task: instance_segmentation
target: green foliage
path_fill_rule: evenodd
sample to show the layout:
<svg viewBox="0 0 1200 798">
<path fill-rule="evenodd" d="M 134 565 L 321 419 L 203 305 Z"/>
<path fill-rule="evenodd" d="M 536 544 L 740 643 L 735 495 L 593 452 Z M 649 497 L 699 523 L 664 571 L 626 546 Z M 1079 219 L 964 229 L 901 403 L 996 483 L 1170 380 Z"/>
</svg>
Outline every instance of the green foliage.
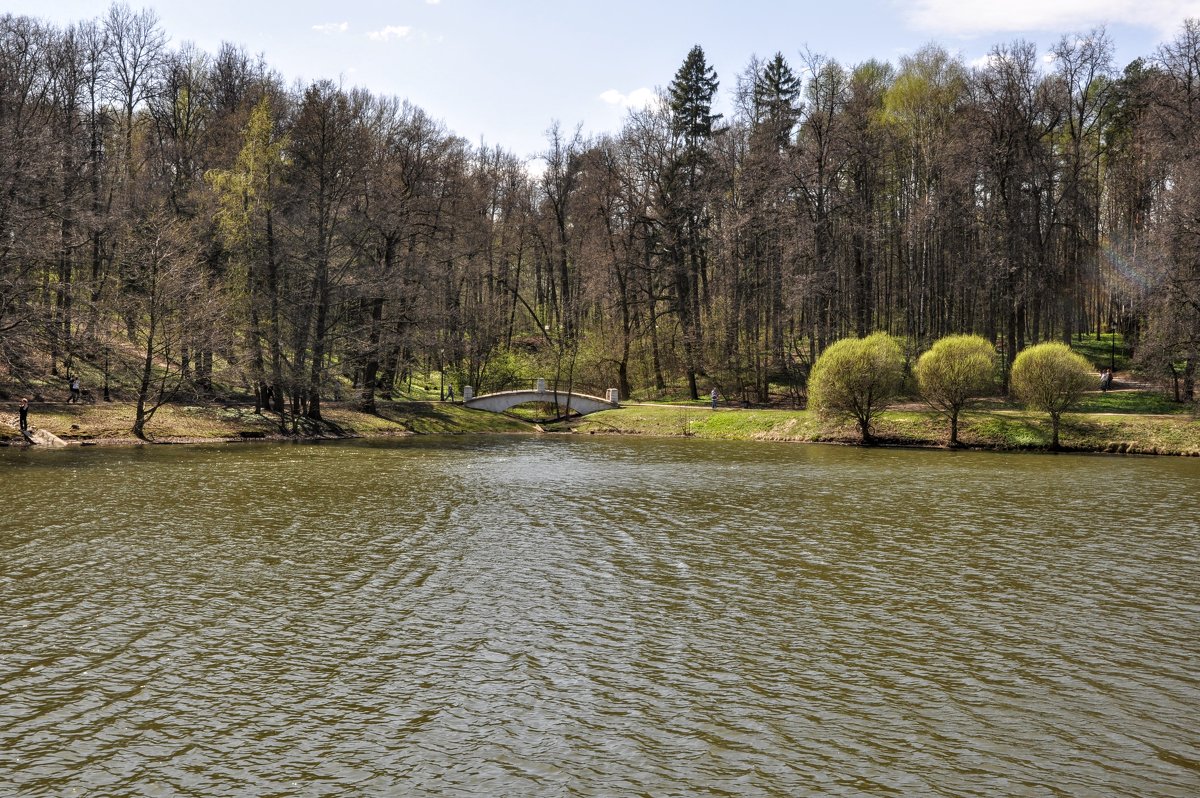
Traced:
<svg viewBox="0 0 1200 798">
<path fill-rule="evenodd" d="M 616 371 L 616 360 L 607 341 L 599 337 L 592 337 L 579 341 L 572 363 L 568 360 L 563 366 L 561 377 L 564 383 L 573 364 L 573 380 L 574 390 L 600 395 L 608 388 L 618 387 L 618 377 Z M 552 379 L 553 373 L 538 375 Z"/>
<path fill-rule="evenodd" d="M 1087 361 L 1080 355 L 1071 351 L 1066 345 L 1058 342 L 1050 342 L 1031 347 L 1021 352 L 1017 357 L 1012 367 L 1011 382 L 1013 392 L 1028 408 L 1054 414 L 1064 412 L 1079 400 L 1086 391 L 1096 385 L 1098 378 Z"/>
<path fill-rule="evenodd" d="M 479 394 L 511 389 L 516 386 L 527 384 L 540 376 L 536 353 L 515 349 L 498 349 L 490 356 L 479 378 L 479 385 L 474 386 Z M 460 382 L 466 382 L 465 377 L 460 378 Z"/>
<path fill-rule="evenodd" d="M 1013 364 L 1011 375 L 1011 386 L 1015 395 L 1031 409 L 1049 413 L 1053 427 L 1052 447 L 1057 448 L 1059 443 L 1059 426 L 1061 414 L 1077 402 L 1087 390 L 1096 384 L 1097 377 L 1087 360 L 1060 342 L 1049 342 L 1030 347 L 1019 354 Z"/>
<path fill-rule="evenodd" d="M 945 337 L 939 340 L 919 358 L 915 371 L 920 392 L 935 407 L 942 409 L 952 404 L 960 406 L 969 398 L 986 394 L 992 389 L 994 383 L 996 353 L 994 347 L 985 339 L 977 335 L 955 335 Z"/>
<path fill-rule="evenodd" d="M 1098 370 L 1111 366 L 1118 371 L 1127 371 L 1130 367 L 1130 351 L 1122 335 L 1118 333 L 1105 333 L 1098 341 L 1093 335 L 1089 334 L 1080 339 L 1075 340 L 1071 345 L 1072 350 L 1082 355 Z"/>
<path fill-rule="evenodd" d="M 284 154 L 287 143 L 274 135 L 274 126 L 268 97 L 263 97 L 253 109 L 243 132 L 243 148 L 239 151 L 234 167 L 228 170 L 214 169 L 208 171 L 205 176 L 218 200 L 218 209 L 215 215 L 219 231 L 230 249 L 254 249 L 255 215 L 266 210 L 272 202 L 269 195 L 271 175 L 285 164 Z"/>
<path fill-rule="evenodd" d="M 941 46 L 930 44 L 911 55 L 900 58 L 900 71 L 885 94 L 885 119 L 916 140 L 923 139 L 945 124 L 965 91 L 966 78 L 962 64 Z"/>
<path fill-rule="evenodd" d="M 818 359 L 813 368 L 809 382 L 809 407 L 826 418 L 849 417 L 857 421 L 863 442 L 871 441 L 871 423 L 898 394 L 903 386 L 904 372 L 903 352 L 899 340 L 885 333 L 878 332 L 861 339 L 853 338 L 841 340 L 830 346 Z"/>
<path fill-rule="evenodd" d="M 996 354 L 994 347 L 985 339 L 976 335 L 959 335 L 942 338 L 919 358 L 915 371 L 919 392 L 932 407 L 947 416 L 951 420 L 950 444 L 957 444 L 957 426 L 958 416 L 967 399 L 988 393 L 993 386 Z"/>
</svg>

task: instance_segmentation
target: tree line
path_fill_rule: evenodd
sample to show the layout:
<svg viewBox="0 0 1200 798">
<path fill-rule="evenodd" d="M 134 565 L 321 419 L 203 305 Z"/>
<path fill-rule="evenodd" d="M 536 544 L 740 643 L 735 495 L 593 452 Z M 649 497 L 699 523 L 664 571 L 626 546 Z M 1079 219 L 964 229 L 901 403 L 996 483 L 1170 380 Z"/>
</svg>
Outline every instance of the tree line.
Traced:
<svg viewBox="0 0 1200 798">
<path fill-rule="evenodd" d="M 0 17 L 0 364 L 16 380 L 28 372 L 71 373 L 81 361 L 104 371 L 138 399 L 139 423 L 177 390 L 211 392 L 215 373 L 236 375 L 262 408 L 320 420 L 323 400 L 352 398 L 366 409 L 434 371 L 483 391 L 508 387 L 534 369 L 570 390 L 618 387 L 623 397 L 716 385 L 729 398 L 760 402 L 803 393 L 810 366 L 832 342 L 882 330 L 903 340 L 910 360 L 946 334 L 976 333 L 995 345 L 1008 365 L 1029 344 L 1118 331 L 1135 346 L 1146 371 L 1179 378 L 1192 399 L 1200 333 L 1200 23 L 1191 19 L 1159 50 L 1118 70 L 1106 30 L 1063 36 L 1047 65 L 1025 40 L 996 45 L 982 63 L 971 66 L 934 44 L 898 60 L 847 65 L 812 51 L 749 61 L 732 82 L 729 119 L 713 111 L 720 83 L 701 46 L 693 47 L 654 104 L 630 113 L 619 131 L 591 137 L 553 121 L 535 163 L 497 147 L 474 146 L 410 103 L 326 80 L 291 86 L 263 60 L 230 43 L 211 54 L 186 43 L 172 49 L 153 12 L 116 4 L 102 16 L 61 28 L 27 17 Z"/>
</svg>

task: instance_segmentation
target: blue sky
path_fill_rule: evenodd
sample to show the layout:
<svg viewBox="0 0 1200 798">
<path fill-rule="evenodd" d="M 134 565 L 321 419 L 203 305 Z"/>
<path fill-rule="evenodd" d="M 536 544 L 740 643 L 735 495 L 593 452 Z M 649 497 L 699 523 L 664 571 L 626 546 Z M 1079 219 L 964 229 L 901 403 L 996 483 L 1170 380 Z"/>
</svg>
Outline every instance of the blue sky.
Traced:
<svg viewBox="0 0 1200 798">
<path fill-rule="evenodd" d="M 935 40 L 969 62 L 983 57 L 992 45 L 1024 37 L 1045 51 L 1061 36 L 1106 24 L 1115 44 L 1117 69 L 1139 55 L 1151 55 L 1158 43 L 1175 35 L 1184 17 L 1200 17 L 1200 0 L 854 0 L 815 3 L 780 0 L 608 0 L 604 2 L 511 0 L 435 0 L 258 2 L 254 0 L 133 0 L 130 6 L 154 8 L 174 45 L 187 39 L 212 52 L 225 40 L 265 55 L 267 62 L 290 81 L 330 78 L 409 99 L 463 137 L 530 156 L 544 149 L 545 131 L 554 119 L 569 129 L 580 123 L 588 134 L 618 130 L 628 107 L 668 84 L 692 45 L 701 44 L 721 80 L 719 105 L 726 108 L 737 77 L 754 53 L 765 58 L 779 51 L 798 69 L 805 48 L 851 65 L 872 57 L 897 62 L 899 57 Z M 7 0 L 4 10 L 63 24 L 104 14 L 107 2 Z"/>
</svg>

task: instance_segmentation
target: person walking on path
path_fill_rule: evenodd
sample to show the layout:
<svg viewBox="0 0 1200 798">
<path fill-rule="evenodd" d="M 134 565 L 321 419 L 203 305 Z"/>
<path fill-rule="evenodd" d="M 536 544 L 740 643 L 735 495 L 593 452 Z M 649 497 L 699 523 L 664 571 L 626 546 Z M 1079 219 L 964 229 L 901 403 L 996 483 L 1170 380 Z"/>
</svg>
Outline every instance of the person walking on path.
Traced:
<svg viewBox="0 0 1200 798">
<path fill-rule="evenodd" d="M 711 407 L 713 410 L 717 409 L 718 397 L 718 389 L 714 386 L 711 391 L 710 395 L 711 401 Z"/>
<path fill-rule="evenodd" d="M 1113 379 L 1112 370 L 1106 368 L 1101 375 L 1101 388 L 1102 392 L 1107 392 L 1111 386 Z"/>
<path fill-rule="evenodd" d="M 71 379 L 70 386 L 70 394 L 68 399 L 68 403 L 78 403 L 81 397 L 80 388 L 80 381 L 77 375 Z"/>
<path fill-rule="evenodd" d="M 19 428 L 22 434 L 26 434 L 28 430 L 28 398 L 21 398 L 19 405 Z"/>
</svg>

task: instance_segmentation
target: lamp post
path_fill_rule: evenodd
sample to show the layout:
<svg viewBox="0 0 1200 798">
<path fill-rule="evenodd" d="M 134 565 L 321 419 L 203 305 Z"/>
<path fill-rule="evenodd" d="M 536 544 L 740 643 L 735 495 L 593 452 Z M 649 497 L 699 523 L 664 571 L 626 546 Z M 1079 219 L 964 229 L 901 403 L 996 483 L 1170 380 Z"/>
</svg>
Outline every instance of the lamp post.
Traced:
<svg viewBox="0 0 1200 798">
<path fill-rule="evenodd" d="M 1001 358 L 1003 385 L 1005 395 L 1007 396 L 1009 385 L 1008 355 L 1005 336 L 998 336 L 996 346 Z"/>
<path fill-rule="evenodd" d="M 1110 372 L 1115 372 L 1115 336 L 1116 332 L 1115 327 L 1115 318 L 1110 315 L 1109 323 L 1110 329 Z"/>
</svg>

